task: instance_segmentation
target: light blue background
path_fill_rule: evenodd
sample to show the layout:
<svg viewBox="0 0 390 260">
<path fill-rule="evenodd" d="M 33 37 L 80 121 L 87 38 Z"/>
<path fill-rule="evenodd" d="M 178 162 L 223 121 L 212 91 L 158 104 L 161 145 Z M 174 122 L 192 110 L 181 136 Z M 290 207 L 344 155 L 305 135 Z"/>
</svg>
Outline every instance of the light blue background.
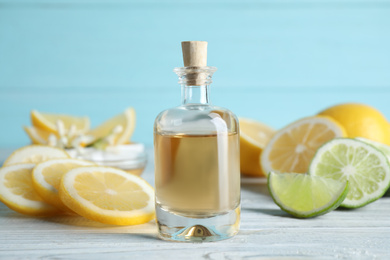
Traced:
<svg viewBox="0 0 390 260">
<path fill-rule="evenodd" d="M 29 0 L 0 0 L 0 147 L 14 147 L 26 145 L 29 141 L 22 129 L 22 125 L 29 125 L 29 113 L 31 109 L 48 112 L 90 116 L 93 126 L 133 105 L 137 112 L 137 125 L 133 140 L 152 145 L 152 131 L 154 118 L 161 110 L 180 104 L 180 88 L 177 84 L 177 78 L 171 69 L 182 64 L 180 41 L 185 40 L 204 40 L 209 42 L 209 65 L 218 67 L 219 71 L 215 74 L 211 97 L 214 104 L 229 108 L 239 116 L 255 118 L 276 128 L 281 127 L 301 117 L 314 114 L 330 105 L 343 102 L 360 102 L 375 106 L 390 119 L 390 1 L 351 0 L 317 1 L 246 0 L 242 1 L 214 0 L 121 1 L 117 0 L 84 1 L 68 0 L 51 1 Z"/>
</svg>

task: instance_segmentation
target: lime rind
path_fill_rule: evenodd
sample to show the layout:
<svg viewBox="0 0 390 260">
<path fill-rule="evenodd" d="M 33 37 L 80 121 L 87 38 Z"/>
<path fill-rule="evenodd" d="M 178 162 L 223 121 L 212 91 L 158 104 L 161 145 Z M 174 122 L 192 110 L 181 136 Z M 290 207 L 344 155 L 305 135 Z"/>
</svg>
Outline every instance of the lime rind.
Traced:
<svg viewBox="0 0 390 260">
<path fill-rule="evenodd" d="M 355 138 L 355 139 L 371 145 L 373 146 L 382 152 L 386 155 L 389 161 L 390 161 L 390 146 L 387 145 L 379 142 L 377 142 L 366 138 L 360 137 Z"/>
<path fill-rule="evenodd" d="M 348 181 L 342 182 L 331 179 L 299 173 L 280 173 L 270 172 L 268 175 L 268 188 L 275 203 L 284 211 L 298 218 L 309 218 L 319 216 L 327 213 L 339 207 L 348 194 L 349 185 Z"/>
<path fill-rule="evenodd" d="M 350 184 L 349 193 L 341 206 L 347 208 L 357 208 L 362 207 L 382 197 L 390 186 L 390 166 L 388 158 L 385 153 L 373 145 L 369 143 L 360 140 L 349 138 L 336 138 L 321 146 L 315 154 L 309 167 L 309 175 L 315 176 L 319 176 L 341 181 L 348 180 Z"/>
<path fill-rule="evenodd" d="M 390 164 L 390 146 L 382 143 L 365 138 L 361 137 L 357 137 L 356 139 L 362 141 L 371 145 L 372 145 L 378 149 L 386 155 Z M 389 197 L 390 195 L 390 185 L 386 191 L 383 196 L 385 196 Z"/>
</svg>

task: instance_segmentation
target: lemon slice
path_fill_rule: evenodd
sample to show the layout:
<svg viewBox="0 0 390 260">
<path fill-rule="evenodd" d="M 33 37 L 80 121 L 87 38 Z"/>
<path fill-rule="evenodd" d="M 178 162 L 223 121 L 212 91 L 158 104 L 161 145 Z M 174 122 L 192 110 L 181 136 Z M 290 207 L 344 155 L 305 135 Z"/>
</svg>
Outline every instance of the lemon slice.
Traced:
<svg viewBox="0 0 390 260">
<path fill-rule="evenodd" d="M 29 145 L 31 146 L 26 146 L 16 150 L 7 158 L 3 165 L 5 166 L 14 164 L 19 163 L 32 163 L 36 164 L 50 159 L 63 158 L 67 158 L 71 157 L 63 150 L 58 148 L 48 146 L 40 145 Z"/>
<path fill-rule="evenodd" d="M 274 201 L 281 209 L 298 218 L 306 218 L 313 217 L 325 214 L 337 208 L 341 204 L 348 194 L 348 181 L 338 181 L 331 179 L 314 176 L 310 176 L 305 174 L 291 173 L 276 173 L 270 172 L 268 176 L 268 187 L 271 195 Z"/>
<path fill-rule="evenodd" d="M 128 143 L 134 131 L 136 118 L 135 111 L 133 108 L 127 108 L 123 113 L 119 114 L 108 120 L 99 126 L 89 131 L 88 135 L 94 136 L 95 140 L 106 137 L 112 135 L 116 128 L 120 128 L 119 133 L 114 136 L 113 144 L 117 145 L 122 144 Z"/>
<path fill-rule="evenodd" d="M 134 225 L 148 222 L 154 218 L 154 190 L 146 181 L 139 177 L 115 168 L 105 167 L 83 167 L 71 170 L 64 175 L 60 184 L 59 193 L 61 199 L 65 205 L 75 212 L 86 218 L 107 224 L 124 225 Z"/>
<path fill-rule="evenodd" d="M 340 206 L 349 208 L 356 208 L 361 207 L 378 199 L 384 195 L 390 185 L 390 166 L 386 155 L 375 147 L 371 145 L 355 139 L 343 138 L 339 138 L 330 141 L 323 145 L 316 153 L 310 165 L 309 175 L 319 176 L 341 181 L 349 180 L 350 186 L 350 190 L 346 198 Z"/>
<path fill-rule="evenodd" d="M 49 140 L 50 135 L 54 134 L 52 133 L 35 127 L 25 126 L 24 129 L 27 134 L 31 140 L 33 144 L 36 144 L 47 145 Z"/>
<path fill-rule="evenodd" d="M 345 136 L 345 131 L 342 126 L 332 119 L 324 116 L 318 116 L 314 117 L 309 117 L 296 121 L 277 132 L 271 139 L 264 150 L 261 156 L 261 164 L 263 168 L 263 172 L 266 174 L 271 171 L 276 172 L 283 172 L 306 173 L 310 162 L 316 151 L 321 145 L 330 140 L 337 137 L 341 137 Z"/>
<path fill-rule="evenodd" d="M 53 133 L 58 133 L 57 121 L 62 121 L 65 131 L 69 131 L 72 127 L 76 128 L 73 130 L 77 133 L 86 133 L 89 129 L 90 123 L 88 117 L 77 117 L 68 115 L 43 113 L 33 110 L 31 113 L 31 120 L 34 127 Z"/>
<path fill-rule="evenodd" d="M 48 203 L 66 212 L 68 209 L 61 201 L 58 194 L 58 190 L 62 176 L 67 172 L 75 168 L 94 165 L 94 163 L 87 161 L 75 159 L 53 159 L 55 160 L 50 160 L 40 163 L 33 169 L 32 173 L 32 177 L 33 185 L 38 194 Z"/>
<path fill-rule="evenodd" d="M 59 210 L 43 201 L 34 190 L 32 183 L 31 171 L 35 165 L 33 164 L 17 164 L 0 168 L 0 200 L 10 208 L 20 213 L 35 216 L 47 216 L 56 214 L 61 212 Z"/>
<path fill-rule="evenodd" d="M 268 126 L 260 122 L 254 120 L 243 118 L 239 118 L 240 130 L 240 167 L 241 173 L 249 176 L 253 176 L 257 177 L 261 176 L 265 176 L 261 167 L 260 156 L 263 150 L 268 142 L 275 133 L 275 130 Z"/>
</svg>

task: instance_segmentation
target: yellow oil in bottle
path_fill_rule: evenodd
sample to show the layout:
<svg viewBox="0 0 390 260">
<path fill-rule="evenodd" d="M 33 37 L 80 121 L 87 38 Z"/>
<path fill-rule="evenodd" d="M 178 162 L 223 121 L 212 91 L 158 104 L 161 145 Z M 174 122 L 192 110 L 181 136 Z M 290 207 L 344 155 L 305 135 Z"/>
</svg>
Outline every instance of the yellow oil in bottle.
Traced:
<svg viewBox="0 0 390 260">
<path fill-rule="evenodd" d="M 222 214 L 236 208 L 240 200 L 240 189 L 239 162 L 239 157 L 235 154 L 239 147 L 239 139 L 238 134 L 229 134 L 226 133 L 217 135 L 173 135 L 155 134 L 155 166 L 156 201 L 166 210 L 188 216 L 200 216 L 204 217 Z"/>
</svg>

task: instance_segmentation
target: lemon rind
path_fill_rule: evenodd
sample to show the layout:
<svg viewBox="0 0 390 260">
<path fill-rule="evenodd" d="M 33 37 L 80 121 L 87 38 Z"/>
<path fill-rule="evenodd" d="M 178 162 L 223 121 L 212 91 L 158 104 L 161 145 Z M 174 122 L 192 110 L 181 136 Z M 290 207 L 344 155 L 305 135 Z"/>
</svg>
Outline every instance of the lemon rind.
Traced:
<svg viewBox="0 0 390 260">
<path fill-rule="evenodd" d="M 328 126 L 332 125 L 331 129 L 335 130 L 336 137 L 343 137 L 346 133 L 344 129 L 341 125 L 331 118 L 326 116 L 310 116 L 312 117 L 307 117 L 296 121 L 288 125 L 277 132 L 275 134 L 270 140 L 266 146 L 263 150 L 260 160 L 263 171 L 266 177 L 270 171 L 276 172 L 280 172 L 279 170 L 273 169 L 268 158 L 271 150 L 274 144 L 280 137 L 280 136 L 305 123 L 314 123 L 319 122 L 323 123 Z"/>
<path fill-rule="evenodd" d="M 50 156 L 47 157 L 46 160 L 53 159 L 66 158 L 70 158 L 69 154 L 67 154 L 64 150 L 54 147 L 44 145 L 40 145 L 34 144 L 35 145 L 31 145 L 25 146 L 16 150 L 7 158 L 3 164 L 3 166 L 7 166 L 19 163 L 25 163 L 24 161 L 25 159 L 30 157 L 31 154 L 47 155 L 46 151 L 50 150 Z M 55 154 L 53 157 L 53 153 Z M 43 153 L 40 152 L 43 151 Z M 24 159 L 19 159 L 22 158 Z"/>
<path fill-rule="evenodd" d="M 21 169 L 31 169 L 31 171 L 36 164 L 13 164 L 15 165 L 5 166 L 0 169 L 0 200 L 10 208 L 20 213 L 28 215 L 37 216 L 44 216 L 53 215 L 60 212 L 58 209 L 48 204 L 43 201 L 39 201 L 29 200 L 22 197 L 14 194 L 4 185 L 5 181 L 5 177 L 9 172 Z"/>
<path fill-rule="evenodd" d="M 59 193 L 61 199 L 67 207 L 84 217 L 107 224 L 126 225 L 132 225 L 145 223 L 154 218 L 155 205 L 154 190 L 145 180 L 137 176 L 129 174 L 121 170 L 115 168 L 99 166 L 83 167 L 74 169 L 65 174 L 62 178 Z M 135 210 L 123 211 L 108 210 L 100 208 L 89 201 L 81 197 L 73 186 L 75 179 L 79 174 L 87 172 L 106 172 L 108 171 L 117 174 L 136 183 L 142 187 L 144 191 L 150 196 L 146 206 L 144 208 Z"/>
</svg>

